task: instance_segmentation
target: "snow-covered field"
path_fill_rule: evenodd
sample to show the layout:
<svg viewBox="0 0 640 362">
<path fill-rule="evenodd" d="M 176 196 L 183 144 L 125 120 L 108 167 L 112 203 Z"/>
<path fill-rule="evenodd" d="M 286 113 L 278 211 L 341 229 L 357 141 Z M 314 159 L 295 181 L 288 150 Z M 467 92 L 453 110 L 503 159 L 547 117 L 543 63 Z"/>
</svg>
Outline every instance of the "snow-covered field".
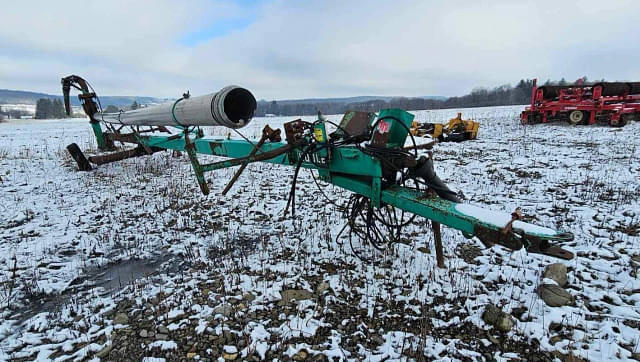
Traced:
<svg viewBox="0 0 640 362">
<path fill-rule="evenodd" d="M 31 116 L 35 115 L 36 108 L 36 104 L 0 104 L 0 110 L 6 112 L 15 110 L 25 112 Z M 81 106 L 71 106 L 72 110 L 72 115 L 75 116 L 80 115 L 84 115 L 83 111 Z"/>
<path fill-rule="evenodd" d="M 8 111 L 15 110 L 26 112 L 31 114 L 35 114 L 35 104 L 0 104 L 0 110 L 4 111 Z"/>
<path fill-rule="evenodd" d="M 489 249 L 451 229 L 443 229 L 447 268 L 436 269 L 433 238 L 427 223 L 420 219 L 409 228 L 408 243 L 395 245 L 375 266 L 353 256 L 348 242 L 334 239 L 344 222 L 339 212 L 325 201 L 308 172 L 300 172 L 296 219 L 282 217 L 293 170 L 285 166 L 251 164 L 226 198 L 219 194 L 235 170 L 223 170 L 207 175 L 213 192 L 207 197 L 201 195 L 187 159 L 165 152 L 102 166 L 88 173 L 77 172 L 64 147 L 74 141 L 90 155 L 96 148 L 87 120 L 15 121 L 0 123 L 0 360 L 120 360 L 243 359 L 365 359 L 374 361 L 414 359 L 441 360 L 570 360 L 569 355 L 586 360 L 626 360 L 640 357 L 640 246 L 639 123 L 632 123 L 621 129 L 589 126 L 545 125 L 522 127 L 517 118 L 522 106 L 463 109 L 463 117 L 481 121 L 479 140 L 435 146 L 436 172 L 453 188 L 462 191 L 466 201 L 509 213 L 517 207 L 535 224 L 574 232 L 576 241 L 564 246 L 576 254 L 575 260 L 563 261 L 522 251 L 512 253 L 498 247 Z M 537 295 L 538 286 L 554 282 L 541 276 L 545 267 L 558 261 L 568 266 L 568 283 L 564 288 L 575 300 L 572 305 L 551 308 Z M 489 304 L 513 316 L 514 326 L 504 333 L 484 322 L 482 315 Z M 275 127 L 296 117 L 257 119 L 241 132 L 256 138 L 265 123 Z M 415 111 L 420 121 L 447 121 L 459 110 Z M 324 184 L 326 194 L 343 202 L 349 194 Z M 226 129 L 211 129 L 208 134 L 226 134 Z M 336 123 L 340 116 L 328 117 Z"/>
</svg>

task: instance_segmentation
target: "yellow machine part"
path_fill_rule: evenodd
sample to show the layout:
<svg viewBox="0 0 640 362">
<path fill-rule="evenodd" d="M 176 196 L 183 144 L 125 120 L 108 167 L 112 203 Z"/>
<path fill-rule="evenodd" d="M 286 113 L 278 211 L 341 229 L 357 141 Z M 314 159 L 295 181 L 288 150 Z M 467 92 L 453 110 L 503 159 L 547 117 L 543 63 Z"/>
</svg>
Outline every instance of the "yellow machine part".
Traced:
<svg viewBox="0 0 640 362">
<path fill-rule="evenodd" d="M 477 138 L 477 134 L 479 129 L 479 123 L 471 120 L 463 120 L 461 113 L 458 113 L 456 118 L 450 119 L 445 126 L 445 133 L 450 134 L 456 132 L 463 132 L 465 135 L 465 139 L 473 140 Z"/>
<path fill-rule="evenodd" d="M 411 127 L 410 126 L 410 131 L 411 135 L 416 136 L 420 136 L 419 133 L 419 128 L 420 124 L 416 121 L 413 121 Z"/>
<path fill-rule="evenodd" d="M 434 130 L 432 136 L 433 138 L 437 138 L 441 136 L 442 135 L 444 131 L 444 127 L 443 124 L 439 123 L 435 123 L 434 126 Z"/>
<path fill-rule="evenodd" d="M 479 123 L 474 121 L 468 120 L 469 121 L 465 121 L 465 129 L 467 133 L 469 136 L 468 138 L 472 140 L 477 138 L 477 134 L 479 129 Z"/>
<path fill-rule="evenodd" d="M 464 133 L 464 139 L 472 140 L 477 138 L 477 134 L 479 129 L 479 123 L 471 120 L 463 120 L 461 113 L 458 113 L 456 118 L 450 119 L 446 124 L 438 123 L 419 123 L 416 121 L 413 122 L 410 130 L 411 134 L 415 136 L 423 136 L 426 134 L 430 135 L 434 139 L 442 136 L 443 134 L 448 136 L 453 133 Z"/>
</svg>

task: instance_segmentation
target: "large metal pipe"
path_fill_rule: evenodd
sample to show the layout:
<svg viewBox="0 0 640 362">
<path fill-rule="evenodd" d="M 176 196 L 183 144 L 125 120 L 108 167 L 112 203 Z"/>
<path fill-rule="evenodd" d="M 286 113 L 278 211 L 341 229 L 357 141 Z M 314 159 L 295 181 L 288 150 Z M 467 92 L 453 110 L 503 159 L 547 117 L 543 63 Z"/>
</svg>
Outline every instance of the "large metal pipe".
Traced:
<svg viewBox="0 0 640 362">
<path fill-rule="evenodd" d="M 630 90 L 629 94 L 633 95 L 637 95 L 640 94 L 640 82 L 630 82 L 628 83 Z"/>
<path fill-rule="evenodd" d="M 631 88 L 629 83 L 619 82 L 601 82 L 593 85 L 593 87 L 600 86 L 602 90 L 601 96 L 623 96 L 629 94 L 630 88 Z"/>
<path fill-rule="evenodd" d="M 185 98 L 176 103 L 174 102 L 116 113 L 97 113 L 93 116 L 98 120 L 103 120 L 108 123 L 129 125 L 150 126 L 223 126 L 231 128 L 240 128 L 245 126 L 251 121 L 257 106 L 256 98 L 246 89 L 236 86 L 228 86 L 216 93 L 201 96 Z"/>
</svg>

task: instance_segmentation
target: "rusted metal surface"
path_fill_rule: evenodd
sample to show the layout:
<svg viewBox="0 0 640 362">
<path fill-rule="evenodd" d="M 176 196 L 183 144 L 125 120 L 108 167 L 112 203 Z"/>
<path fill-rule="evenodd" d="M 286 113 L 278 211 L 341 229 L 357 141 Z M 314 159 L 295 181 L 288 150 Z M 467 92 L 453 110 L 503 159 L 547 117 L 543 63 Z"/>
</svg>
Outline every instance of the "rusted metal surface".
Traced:
<svg viewBox="0 0 640 362">
<path fill-rule="evenodd" d="M 526 234 L 518 234 L 513 231 L 511 227 L 507 228 L 506 227 L 499 231 L 490 229 L 481 225 L 477 224 L 474 227 L 474 236 L 478 237 L 483 243 L 488 248 L 496 244 L 503 246 L 512 250 L 519 250 L 524 246 L 528 252 L 547 255 L 568 260 L 573 259 L 574 254 L 555 245 L 551 244 L 549 240 L 532 235 Z M 557 238 L 565 238 L 565 235 L 560 234 Z"/>
<path fill-rule="evenodd" d="M 496 244 L 503 246 L 512 250 L 517 250 L 522 249 L 523 245 L 521 241 L 513 237 L 512 231 L 507 234 L 503 233 L 503 231 L 493 230 L 486 227 L 480 224 L 476 224 L 474 227 L 474 235 L 484 243 L 486 247 L 490 247 Z"/>
<path fill-rule="evenodd" d="M 98 105 L 96 102 L 96 93 L 90 90 L 90 85 L 82 78 L 76 75 L 71 75 L 61 79 L 66 114 L 71 116 L 70 98 L 69 100 L 70 92 L 72 87 L 82 92 L 78 97 L 81 101 L 84 112 L 90 119 L 90 123 L 94 133 L 99 149 L 104 150 L 108 150 L 113 149 L 113 141 L 105 139 L 99 121 L 95 117 L 98 110 Z"/>
<path fill-rule="evenodd" d="M 287 143 L 291 145 L 300 145 L 306 142 L 304 135 L 304 131 L 306 126 L 305 122 L 299 119 L 293 121 L 285 123 L 284 126 L 286 138 Z"/>
<path fill-rule="evenodd" d="M 442 240 L 441 236 L 440 223 L 432 221 L 432 229 L 434 233 L 435 246 L 436 252 L 436 256 L 437 264 L 438 268 L 445 268 L 444 259 Z"/>
<path fill-rule="evenodd" d="M 98 112 L 97 105 L 93 100 L 96 96 L 94 92 L 90 92 L 88 83 L 82 78 L 75 75 L 71 75 L 61 79 L 63 91 L 64 102 L 66 114 L 69 116 L 71 115 L 70 98 L 70 91 L 72 87 L 82 92 L 84 92 L 78 96 L 82 103 L 83 109 L 85 113 L 90 119 L 91 123 L 99 123 L 94 117 L 94 114 Z"/>
<path fill-rule="evenodd" d="M 574 254 L 555 245 L 553 245 L 547 240 L 535 237 L 536 236 L 527 236 L 526 239 L 530 244 L 527 248 L 527 252 L 547 255 L 567 260 L 573 260 Z"/>
<path fill-rule="evenodd" d="M 123 143 L 130 143 L 137 144 L 139 143 L 134 133 L 119 133 L 105 132 L 104 134 L 106 139 L 109 139 L 113 141 L 117 141 Z"/>
<path fill-rule="evenodd" d="M 252 157 L 257 153 L 267 140 L 271 142 L 281 142 L 281 133 L 280 129 L 275 130 L 271 129 L 267 124 L 263 129 L 261 138 L 257 144 L 256 144 L 251 152 L 248 157 Z M 244 162 L 236 172 L 225 188 L 222 192 L 222 195 L 226 195 L 226 194 L 237 180 L 244 170 L 248 164 L 248 162 Z"/>
<path fill-rule="evenodd" d="M 236 158 L 232 159 L 209 164 L 202 166 L 207 171 L 214 170 L 227 167 L 231 167 L 240 165 L 246 162 L 249 163 L 269 160 L 278 156 L 286 153 L 290 151 L 296 147 L 292 145 L 287 144 L 287 145 L 268 151 L 249 157 Z"/>
<path fill-rule="evenodd" d="M 213 151 L 218 148 L 222 147 L 222 143 L 221 142 L 217 142 L 211 141 L 210 143 L 209 141 L 209 146 L 212 151 Z"/>
<path fill-rule="evenodd" d="M 502 230 L 502 234 L 507 235 L 512 229 L 512 225 L 514 221 L 522 219 L 522 213 L 520 208 L 519 207 L 511 214 L 512 218 Z"/>
<path fill-rule="evenodd" d="M 97 165 L 100 165 L 118 161 L 130 158 L 138 157 L 150 154 L 143 147 L 139 146 L 133 149 L 116 152 L 102 155 L 92 156 L 89 157 L 89 161 Z M 151 154 L 157 152 L 165 150 L 160 148 L 150 147 Z"/>
<path fill-rule="evenodd" d="M 373 138 L 372 139 L 371 144 L 378 147 L 386 147 L 388 142 L 390 130 L 390 121 L 382 120 L 378 124 L 373 134 Z"/>
<path fill-rule="evenodd" d="M 404 150 L 419 150 L 424 149 L 428 150 L 432 149 L 436 142 L 434 141 L 427 143 L 418 145 L 414 147 L 413 145 L 404 147 Z"/>
<path fill-rule="evenodd" d="M 362 138 L 362 136 L 367 134 L 367 128 L 371 123 L 375 117 L 374 113 L 359 111 L 347 111 L 343 117 L 340 123 L 339 127 L 339 131 L 346 133 L 346 137 Z"/>
</svg>

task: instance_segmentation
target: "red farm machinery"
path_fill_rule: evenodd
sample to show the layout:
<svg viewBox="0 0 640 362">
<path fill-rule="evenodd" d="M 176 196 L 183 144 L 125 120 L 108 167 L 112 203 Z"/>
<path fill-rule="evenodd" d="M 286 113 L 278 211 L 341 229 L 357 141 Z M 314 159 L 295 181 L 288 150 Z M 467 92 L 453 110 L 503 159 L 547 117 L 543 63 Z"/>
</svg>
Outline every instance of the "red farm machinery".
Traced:
<svg viewBox="0 0 640 362">
<path fill-rule="evenodd" d="M 530 124 L 545 123 L 555 121 L 566 121 L 571 124 L 607 124 L 614 127 L 623 127 L 628 121 L 640 120 L 640 82 L 600 82 L 592 84 L 583 84 L 580 79 L 575 85 L 545 85 L 537 88 L 535 78 L 532 90 L 531 104 L 521 114 L 521 124 Z"/>
</svg>

